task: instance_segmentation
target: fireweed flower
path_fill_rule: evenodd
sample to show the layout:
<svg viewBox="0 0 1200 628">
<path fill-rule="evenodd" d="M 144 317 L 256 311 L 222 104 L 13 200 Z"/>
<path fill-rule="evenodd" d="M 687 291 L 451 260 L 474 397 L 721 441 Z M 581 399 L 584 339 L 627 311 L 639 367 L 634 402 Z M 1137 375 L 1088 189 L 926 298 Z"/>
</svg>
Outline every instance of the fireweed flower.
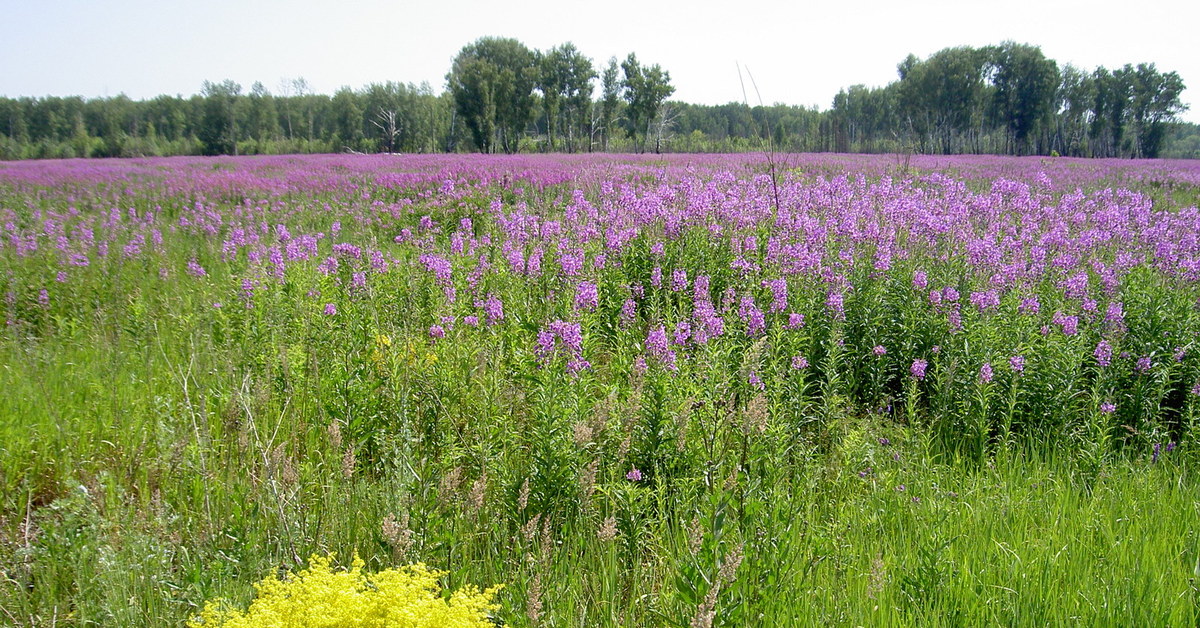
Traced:
<svg viewBox="0 0 1200 628">
<path fill-rule="evenodd" d="M 1160 456 L 1161 450 L 1161 443 L 1154 443 L 1152 451 L 1152 463 L 1157 463 Z"/>
<path fill-rule="evenodd" d="M 1022 299 L 1018 308 L 1018 312 L 1022 314 L 1035 315 L 1040 311 L 1040 303 L 1036 295 Z"/>
<path fill-rule="evenodd" d="M 633 322 L 636 316 L 636 302 L 632 299 L 626 299 L 622 306 L 619 319 L 622 325 L 628 325 Z"/>
<path fill-rule="evenodd" d="M 1015 372 L 1019 373 L 1023 372 L 1025 364 L 1025 360 L 1023 356 L 1019 355 L 1014 355 L 1009 358 L 1009 362 L 1011 369 Z"/>
<path fill-rule="evenodd" d="M 751 372 L 748 376 L 747 380 L 749 385 L 761 391 L 765 389 L 765 385 L 763 381 L 759 375 L 755 372 Z"/>
<path fill-rule="evenodd" d="M 198 278 L 206 277 L 208 273 L 206 271 L 198 262 L 196 258 L 192 258 L 187 265 L 187 270 L 188 274 Z"/>
<path fill-rule="evenodd" d="M 928 364 L 926 360 L 922 359 L 915 359 L 910 368 L 911 375 L 918 380 L 923 380 L 926 375 L 926 371 Z"/>
<path fill-rule="evenodd" d="M 1071 336 L 1076 335 L 1078 327 L 1078 317 L 1073 315 L 1066 315 L 1060 311 L 1056 311 L 1052 319 L 1052 323 L 1059 325 L 1064 335 Z"/>
<path fill-rule="evenodd" d="M 1106 367 L 1110 365 L 1113 353 L 1113 347 L 1105 340 L 1101 340 L 1098 344 L 1094 352 L 1095 357 L 1099 366 Z"/>
<path fill-rule="evenodd" d="M 669 343 L 665 329 L 662 325 L 649 331 L 645 344 L 646 350 L 651 356 L 661 358 L 669 351 Z"/>
<path fill-rule="evenodd" d="M 580 323 L 571 323 L 563 321 L 554 321 L 549 326 L 556 336 L 573 355 L 578 356 L 582 355 L 582 329 Z"/>
<path fill-rule="evenodd" d="M 788 321 L 786 325 L 787 329 L 799 329 L 803 327 L 805 322 L 804 314 L 793 312 L 789 314 Z"/>
<path fill-rule="evenodd" d="M 985 312 L 998 308 L 1000 304 L 1000 299 L 998 293 L 994 290 L 979 292 L 972 292 L 969 297 L 970 303 L 981 312 Z"/>
<path fill-rule="evenodd" d="M 876 345 L 872 350 L 873 355 L 877 357 L 881 357 L 887 353 L 886 348 L 881 345 Z"/>
<path fill-rule="evenodd" d="M 831 291 L 827 295 L 826 306 L 832 313 L 836 320 L 845 320 L 844 299 L 842 293 Z"/>
<path fill-rule="evenodd" d="M 675 269 L 672 273 L 671 290 L 675 292 L 679 292 L 686 289 L 689 285 L 686 269 Z"/>
<path fill-rule="evenodd" d="M 682 320 L 677 323 L 673 336 L 673 343 L 677 345 L 685 345 L 691 336 L 692 330 L 691 324 L 686 320 Z"/>
<path fill-rule="evenodd" d="M 912 282 L 912 286 L 916 289 L 923 290 L 928 286 L 927 273 L 922 270 L 918 270 L 913 273 Z"/>
<path fill-rule="evenodd" d="M 595 283 L 587 282 L 580 282 L 577 287 L 574 302 L 574 306 L 576 310 L 587 311 L 594 311 L 598 306 L 598 288 Z"/>
<path fill-rule="evenodd" d="M 772 293 L 773 301 L 769 309 L 771 313 L 781 312 L 787 309 L 788 301 L 788 288 L 786 279 L 782 278 L 774 280 L 768 280 L 763 282 L 763 286 L 769 288 Z"/>
<path fill-rule="evenodd" d="M 1106 401 L 1101 404 L 1099 408 L 1101 413 L 1107 414 L 1111 414 L 1115 412 L 1116 408 L 1115 404 L 1110 401 Z"/>
<path fill-rule="evenodd" d="M 1143 374 L 1148 373 L 1152 367 L 1151 356 L 1141 356 L 1136 363 L 1136 369 L 1138 373 Z"/>
<path fill-rule="evenodd" d="M 445 334 L 445 330 L 443 326 L 435 324 L 430 327 L 428 332 L 430 337 L 435 339 L 439 339 L 444 338 Z"/>
<path fill-rule="evenodd" d="M 693 299 L 695 302 L 710 301 L 710 278 L 706 275 L 698 275 L 693 282 Z"/>
<path fill-rule="evenodd" d="M 327 303 L 324 307 L 324 314 L 327 316 L 333 316 L 337 314 L 337 309 L 335 303 Z"/>
<path fill-rule="evenodd" d="M 990 362 L 986 362 L 980 367 L 979 377 L 981 382 L 986 383 L 990 383 L 993 379 L 993 369 Z"/>
<path fill-rule="evenodd" d="M 482 307 L 488 325 L 494 325 L 504 319 L 504 315 L 503 304 L 501 300 L 488 292 L 486 299 L 481 303 L 476 303 L 476 307 Z"/>
<path fill-rule="evenodd" d="M 554 350 L 556 346 L 555 334 L 551 330 L 543 329 L 538 332 L 536 343 L 537 345 L 535 350 L 541 360 L 547 360 Z"/>
<path fill-rule="evenodd" d="M 1124 321 L 1124 315 L 1123 302 L 1117 301 L 1108 304 L 1105 318 L 1106 322 L 1116 325 L 1123 325 Z"/>
<path fill-rule="evenodd" d="M 641 471 L 635 467 L 632 467 L 630 471 L 625 476 L 627 480 L 635 482 L 641 481 L 643 477 Z"/>
<path fill-rule="evenodd" d="M 808 360 L 804 356 L 800 355 L 792 356 L 791 365 L 792 369 L 797 370 L 801 370 L 807 368 L 809 364 Z"/>
<path fill-rule="evenodd" d="M 739 316 L 747 324 L 746 335 L 752 337 L 762 333 L 765 329 L 765 318 L 763 313 L 757 306 L 752 296 L 748 295 L 741 298 L 739 310 Z"/>
</svg>

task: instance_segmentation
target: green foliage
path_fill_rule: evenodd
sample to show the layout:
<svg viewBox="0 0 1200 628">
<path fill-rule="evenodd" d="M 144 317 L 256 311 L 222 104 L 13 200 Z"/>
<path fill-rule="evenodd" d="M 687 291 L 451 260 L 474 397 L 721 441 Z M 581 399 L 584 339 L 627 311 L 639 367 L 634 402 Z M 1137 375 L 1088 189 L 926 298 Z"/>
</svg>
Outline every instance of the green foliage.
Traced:
<svg viewBox="0 0 1200 628">
<path fill-rule="evenodd" d="M 665 100 L 676 90 L 670 83 L 670 75 L 657 64 L 643 68 L 634 53 L 630 53 L 621 66 L 623 74 L 622 84 L 624 100 L 627 104 L 626 111 L 626 131 L 629 137 L 633 139 L 638 152 L 646 151 L 646 143 L 651 134 L 651 126 L 662 114 L 661 109 Z M 660 152 L 660 147 L 656 144 L 654 152 Z"/>
<path fill-rule="evenodd" d="M 532 116 L 534 103 L 533 92 L 538 75 L 535 55 L 519 41 L 513 39 L 485 37 L 464 47 L 456 57 L 447 79 L 456 109 L 470 130 L 476 146 L 483 153 L 493 152 L 498 149 L 508 153 L 516 153 L 520 137 Z"/>
</svg>

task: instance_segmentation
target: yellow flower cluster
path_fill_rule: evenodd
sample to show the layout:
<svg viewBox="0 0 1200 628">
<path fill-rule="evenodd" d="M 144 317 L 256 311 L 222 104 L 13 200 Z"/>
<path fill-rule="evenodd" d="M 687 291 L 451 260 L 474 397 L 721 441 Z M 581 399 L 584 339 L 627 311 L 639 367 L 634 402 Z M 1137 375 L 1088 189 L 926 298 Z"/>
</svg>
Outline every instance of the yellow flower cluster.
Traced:
<svg viewBox="0 0 1200 628">
<path fill-rule="evenodd" d="M 282 580 L 271 575 L 255 585 L 258 594 L 245 612 L 219 602 L 208 602 L 200 616 L 188 622 L 188 628 L 297 628 L 338 627 L 489 628 L 494 625 L 487 616 L 500 607 L 492 601 L 499 586 L 480 591 L 472 585 L 456 591 L 446 600 L 440 596 L 438 580 L 443 574 L 419 564 L 382 571 L 373 575 L 362 573 L 363 561 L 356 556 L 348 571 L 335 570 L 331 566 L 333 555 L 324 557 L 313 555 L 309 567 Z"/>
</svg>

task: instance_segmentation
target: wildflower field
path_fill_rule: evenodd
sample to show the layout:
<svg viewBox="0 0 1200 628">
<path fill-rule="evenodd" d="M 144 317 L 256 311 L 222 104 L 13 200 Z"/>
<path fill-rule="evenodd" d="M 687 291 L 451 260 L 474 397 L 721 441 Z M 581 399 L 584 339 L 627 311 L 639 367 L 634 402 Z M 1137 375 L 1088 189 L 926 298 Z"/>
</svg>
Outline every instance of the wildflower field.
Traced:
<svg viewBox="0 0 1200 628">
<path fill-rule="evenodd" d="M 422 562 L 421 581 L 449 592 L 501 587 L 490 602 L 471 599 L 498 624 L 515 626 L 1058 625 L 1192 626 L 1200 618 L 1200 325 L 1200 162 L 822 155 L 648 156 L 335 156 L 0 162 L 0 624 L 20 626 L 199 626 L 206 601 L 246 608 L 263 578 L 315 565 L 378 573 Z"/>
</svg>

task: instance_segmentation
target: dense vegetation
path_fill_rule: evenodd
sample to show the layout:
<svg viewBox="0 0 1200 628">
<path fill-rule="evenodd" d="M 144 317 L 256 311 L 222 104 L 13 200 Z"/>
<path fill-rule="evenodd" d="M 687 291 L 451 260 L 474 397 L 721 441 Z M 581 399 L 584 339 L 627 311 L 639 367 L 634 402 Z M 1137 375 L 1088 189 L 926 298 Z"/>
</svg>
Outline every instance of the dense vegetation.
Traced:
<svg viewBox="0 0 1200 628">
<path fill-rule="evenodd" d="M 1092 625 L 1187 626 L 1200 621 L 1197 416 L 1200 399 L 1200 162 L 903 156 L 328 155 L 6 163 L 0 170 L 0 566 L 0 622 L 21 626 L 178 626 L 216 598 L 246 608 L 256 582 L 334 551 L 340 565 L 375 573 L 418 561 L 440 571 L 443 590 L 501 585 L 495 617 L 506 625 Z"/>
<path fill-rule="evenodd" d="M 259 82 L 246 91 L 236 82 L 205 83 L 200 95 L 162 96 L 141 102 L 125 98 L 0 98 L 0 159 L 74 157 L 361 152 L 739 152 L 771 149 L 794 152 L 1057 154 L 1094 157 L 1200 157 L 1200 126 L 1175 122 L 1184 85 L 1178 74 L 1144 64 L 1088 71 L 1046 59 L 1038 47 L 1010 42 L 978 49 L 964 47 L 942 50 L 923 60 L 911 55 L 898 65 L 899 80 L 883 87 L 852 86 L 836 95 L 827 111 L 787 105 L 754 106 L 744 103 L 710 106 L 673 102 L 670 74 L 656 64 L 644 64 L 633 54 L 599 67 L 570 43 L 537 52 L 512 39 L 484 38 L 465 46 L 452 63 L 444 93 L 426 84 L 381 83 L 354 90 L 344 86 L 332 95 L 315 94 L 303 79 L 284 81 L 274 94 Z"/>
</svg>

